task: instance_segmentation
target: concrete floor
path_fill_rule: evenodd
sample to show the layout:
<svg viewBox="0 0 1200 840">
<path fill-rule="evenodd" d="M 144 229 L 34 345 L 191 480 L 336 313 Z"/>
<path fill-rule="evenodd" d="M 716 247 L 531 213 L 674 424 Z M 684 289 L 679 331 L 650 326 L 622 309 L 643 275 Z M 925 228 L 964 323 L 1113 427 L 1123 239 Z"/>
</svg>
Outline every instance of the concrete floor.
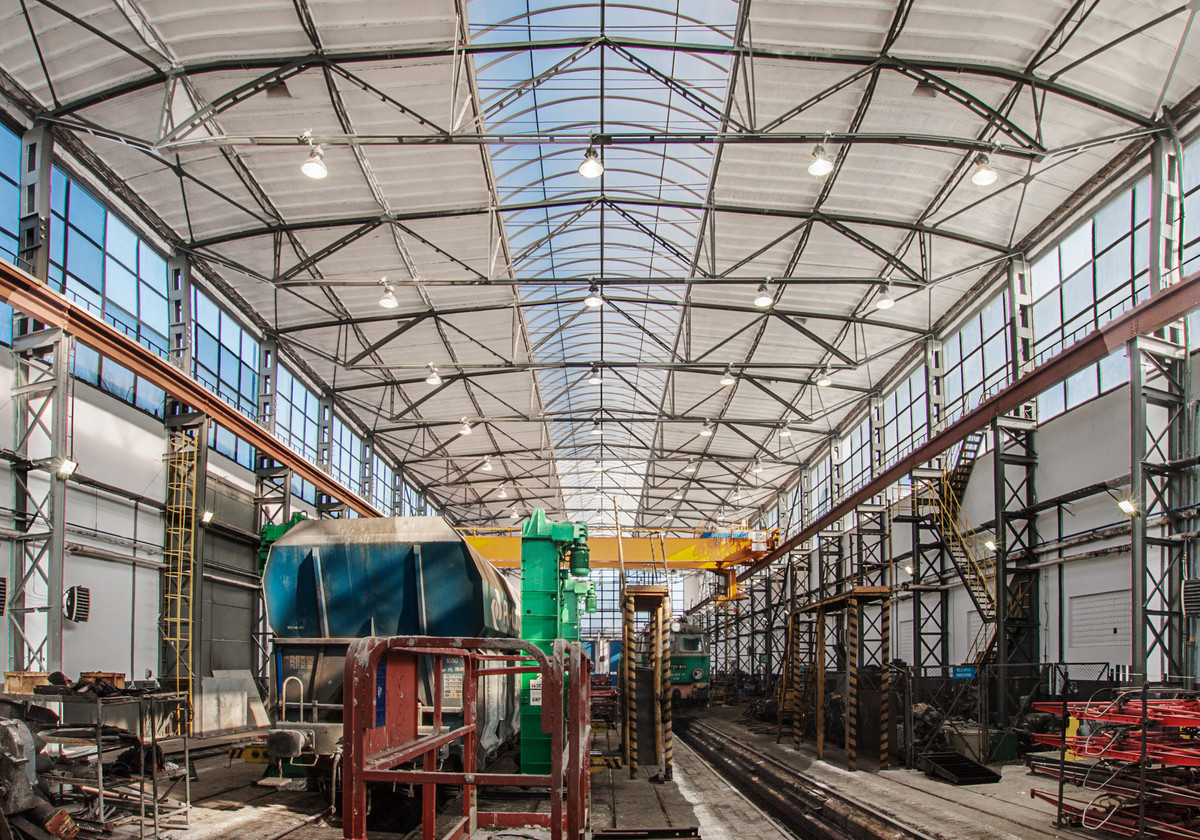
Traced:
<svg viewBox="0 0 1200 840">
<path fill-rule="evenodd" d="M 1083 832 L 1054 826 L 1055 810 L 1049 804 L 1030 798 L 1029 789 L 1058 790 L 1056 780 L 1031 774 L 1023 764 L 993 765 L 1002 775 L 1000 783 L 959 787 L 927 776 L 922 772 L 902 768 L 877 771 L 877 762 L 859 757 L 860 771 L 846 771 L 843 750 L 832 746 L 826 749 L 826 760 L 817 761 L 813 742 L 802 742 L 799 751 L 795 750 L 785 727 L 783 743 L 775 744 L 775 727 L 745 720 L 740 706 L 706 709 L 699 717 L 750 746 L 790 766 L 848 798 L 874 808 L 929 836 L 957 840 L 1042 840 L 1048 838 L 1085 836 Z"/>
<path fill-rule="evenodd" d="M 638 779 L 629 779 L 627 768 L 608 769 L 592 774 L 592 824 L 594 828 L 699 827 L 703 840 L 795 840 L 709 769 L 690 749 L 676 741 L 674 781 L 658 784 L 648 781 L 658 767 L 641 766 Z M 180 840 L 213 840 L 236 837 L 246 840 L 333 840 L 343 837 L 340 827 L 315 817 L 326 810 L 319 794 L 303 791 L 301 781 L 271 788 L 258 785 L 264 766 L 216 756 L 196 763 L 199 780 L 192 784 L 193 809 L 191 830 L 163 835 Z M 518 801 L 510 797 L 494 804 L 497 810 L 549 810 L 547 801 L 534 797 Z M 497 840 L 519 836 L 535 840 L 549 833 L 537 828 L 493 832 Z M 620 743 L 614 733 L 597 735 L 596 748 L 616 752 Z M 380 840 L 400 840 L 402 833 L 371 832 L 370 837 Z M 486 809 L 493 804 L 482 798 L 479 806 Z M 447 808 L 454 813 L 456 803 Z"/>
<path fill-rule="evenodd" d="M 744 720 L 739 706 L 704 710 L 700 716 L 747 744 L 799 770 L 850 799 L 861 802 L 937 840 L 1039 840 L 1082 836 L 1082 831 L 1055 828 L 1053 807 L 1029 797 L 1029 788 L 1056 789 L 1053 779 L 1031 775 L 1020 763 L 999 767 L 1003 778 L 998 784 L 957 787 L 908 769 L 873 770 L 870 761 L 859 761 L 864 770 L 847 772 L 840 749 L 829 748 L 826 760 L 817 762 L 811 742 L 794 751 L 788 738 L 776 745 L 774 728 Z M 649 782 L 657 767 L 640 766 L 638 779 L 629 779 L 627 768 L 607 769 L 592 775 L 592 828 L 676 827 L 697 826 L 704 840 L 796 840 L 713 772 L 695 753 L 676 739 L 674 781 L 658 784 Z M 217 757 L 197 762 L 199 781 L 192 784 L 194 809 L 191 830 L 163 835 L 181 840 L 205 840 L 234 837 L 250 840 L 336 840 L 342 836 L 340 827 L 318 817 L 326 808 L 319 794 L 303 791 L 301 781 L 274 788 L 257 785 L 265 766 Z M 535 796 L 526 799 L 480 800 L 481 809 L 547 811 L 548 802 Z M 620 747 L 617 733 L 598 733 L 593 748 L 614 755 Z M 539 829 L 494 831 L 496 840 L 518 837 L 535 840 L 549 834 Z M 371 832 L 379 840 L 402 840 L 404 833 Z M 448 811 L 460 813 L 454 803 Z"/>
</svg>

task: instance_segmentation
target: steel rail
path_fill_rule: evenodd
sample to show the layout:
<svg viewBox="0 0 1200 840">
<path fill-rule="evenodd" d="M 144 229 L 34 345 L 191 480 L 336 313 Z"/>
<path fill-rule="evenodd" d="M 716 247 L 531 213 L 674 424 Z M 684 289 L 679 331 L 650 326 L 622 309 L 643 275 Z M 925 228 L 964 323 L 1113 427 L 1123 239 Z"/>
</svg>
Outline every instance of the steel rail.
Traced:
<svg viewBox="0 0 1200 840">
<path fill-rule="evenodd" d="M 367 500 L 289 448 L 259 425 L 172 364 L 65 297 L 9 263 L 0 260 L 0 299 L 18 311 L 45 325 L 62 329 L 104 357 L 125 367 L 162 389 L 172 398 L 206 415 L 218 424 L 245 440 L 259 451 L 291 469 L 322 492 L 342 502 L 361 516 L 378 518 L 384 514 Z"/>
<path fill-rule="evenodd" d="M 979 405 L 882 473 L 751 566 L 739 573 L 738 580 L 743 581 L 780 559 L 882 492 L 914 469 L 930 461 L 972 432 L 1005 415 L 1087 366 L 1103 358 L 1137 336 L 1151 333 L 1177 321 L 1200 307 L 1200 270 L 1166 288 L 1090 333 L 1082 339 L 1028 372 L 1008 386 L 982 401 Z M 710 596 L 686 612 L 690 615 L 713 601 Z"/>
</svg>

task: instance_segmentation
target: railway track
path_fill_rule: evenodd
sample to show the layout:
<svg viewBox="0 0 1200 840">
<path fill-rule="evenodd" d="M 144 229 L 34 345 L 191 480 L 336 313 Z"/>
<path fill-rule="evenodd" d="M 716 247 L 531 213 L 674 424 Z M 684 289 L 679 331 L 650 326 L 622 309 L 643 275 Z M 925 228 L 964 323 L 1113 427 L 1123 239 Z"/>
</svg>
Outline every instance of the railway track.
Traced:
<svg viewBox="0 0 1200 840">
<path fill-rule="evenodd" d="M 676 734 L 717 772 L 744 795 L 795 834 L 808 840 L 938 840 L 881 812 L 846 797 L 695 718 L 676 718 Z"/>
</svg>

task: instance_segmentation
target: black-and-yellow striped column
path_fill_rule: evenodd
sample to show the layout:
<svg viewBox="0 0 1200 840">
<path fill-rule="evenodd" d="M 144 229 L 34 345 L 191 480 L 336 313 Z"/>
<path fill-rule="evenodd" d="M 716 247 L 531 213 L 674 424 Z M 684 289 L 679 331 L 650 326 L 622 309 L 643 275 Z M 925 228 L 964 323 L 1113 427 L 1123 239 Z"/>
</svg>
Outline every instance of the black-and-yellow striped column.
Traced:
<svg viewBox="0 0 1200 840">
<path fill-rule="evenodd" d="M 649 704 L 654 724 L 653 733 L 655 763 L 660 762 L 663 748 L 663 720 L 662 713 L 663 673 L 662 669 L 663 651 L 662 647 L 664 630 L 663 621 L 664 609 L 661 602 L 653 613 L 652 622 L 653 633 L 650 642 L 651 647 L 648 651 L 648 664 L 652 670 L 652 694 Z"/>
<path fill-rule="evenodd" d="M 624 699 L 624 760 L 630 771 L 630 778 L 637 778 L 637 696 L 634 639 L 634 623 L 633 600 L 631 596 L 626 596 L 623 601 L 622 608 L 623 655 Z"/>
<path fill-rule="evenodd" d="M 672 652 L 672 634 L 670 625 L 671 615 L 669 601 L 663 605 L 661 612 L 663 625 L 661 654 L 662 666 L 662 687 L 661 712 L 663 739 L 663 764 L 662 771 L 666 780 L 673 779 L 673 688 L 671 650 Z"/>
<path fill-rule="evenodd" d="M 791 616 L 790 627 L 792 637 L 790 666 L 793 689 L 792 718 L 792 739 L 794 748 L 798 749 L 803 737 L 804 721 L 807 711 L 805 707 L 806 693 L 805 688 L 808 675 L 803 673 L 800 626 L 801 616 L 798 612 L 793 612 Z"/>
<path fill-rule="evenodd" d="M 848 601 L 846 650 L 847 658 L 847 675 L 846 722 L 846 752 L 848 769 L 857 770 L 858 689 L 858 672 L 859 603 L 857 599 L 852 598 Z"/>
<path fill-rule="evenodd" d="M 820 760 L 824 760 L 825 724 L 825 706 L 826 656 L 826 613 L 822 610 L 817 611 L 816 634 L 816 650 L 814 659 L 815 677 L 815 698 L 816 757 Z"/>
<path fill-rule="evenodd" d="M 887 769 L 890 765 L 890 730 L 891 710 L 890 677 L 890 599 L 885 599 L 880 603 L 881 651 L 880 723 L 880 769 Z"/>
</svg>

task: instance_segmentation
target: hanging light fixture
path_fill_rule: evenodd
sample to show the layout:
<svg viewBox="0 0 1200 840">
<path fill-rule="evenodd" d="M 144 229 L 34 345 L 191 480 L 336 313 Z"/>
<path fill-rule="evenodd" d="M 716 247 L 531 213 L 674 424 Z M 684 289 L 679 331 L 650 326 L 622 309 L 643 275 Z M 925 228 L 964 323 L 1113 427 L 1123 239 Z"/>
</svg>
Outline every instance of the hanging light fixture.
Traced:
<svg viewBox="0 0 1200 840">
<path fill-rule="evenodd" d="M 892 308 L 895 302 L 890 293 L 890 283 L 886 282 L 882 285 L 879 298 L 876 300 L 875 307 L 880 310 L 886 310 Z"/>
<path fill-rule="evenodd" d="M 735 384 L 736 379 L 731 370 L 731 366 L 727 365 L 724 373 L 720 381 L 721 386 L 726 387 Z"/>
<path fill-rule="evenodd" d="M 428 366 L 430 371 L 425 380 L 429 384 L 435 386 L 442 384 L 442 380 L 435 365 L 431 361 Z"/>
<path fill-rule="evenodd" d="M 603 428 L 599 420 L 597 418 L 593 423 L 591 430 L 591 434 L 599 436 L 603 434 Z"/>
<path fill-rule="evenodd" d="M 820 372 L 816 381 L 816 384 L 820 387 L 828 387 L 831 383 L 830 371 L 826 365 Z"/>
<path fill-rule="evenodd" d="M 766 308 L 771 306 L 774 301 L 773 297 L 770 293 L 768 286 L 768 282 L 764 282 L 759 285 L 756 296 L 754 300 L 754 305 L 759 308 Z"/>
<path fill-rule="evenodd" d="M 698 466 L 696 460 L 689 460 L 685 466 L 684 471 L 688 473 L 696 473 Z"/>
<path fill-rule="evenodd" d="M 481 470 L 489 472 L 493 471 L 493 466 L 490 460 L 490 456 L 485 456 L 483 464 Z"/>
<path fill-rule="evenodd" d="M 394 309 L 400 306 L 396 297 L 395 298 L 394 290 L 391 284 L 387 283 L 386 275 L 381 278 L 379 282 L 384 288 L 384 292 L 378 302 L 380 307 L 387 309 Z"/>
<path fill-rule="evenodd" d="M 502 499 L 506 499 L 508 495 L 505 486 L 501 484 L 498 494 L 498 498 Z"/>
<path fill-rule="evenodd" d="M 461 421 L 461 426 L 459 430 L 459 435 L 470 435 L 473 430 L 471 425 L 464 416 Z"/>
<path fill-rule="evenodd" d="M 763 471 L 763 467 L 762 463 L 760 459 L 756 459 L 752 469 L 753 473 L 757 474 L 761 474 Z"/>
<path fill-rule="evenodd" d="M 592 471 L 598 473 L 603 471 L 603 466 L 601 461 L 597 460 L 592 467 Z"/>
<path fill-rule="evenodd" d="M 589 286 L 588 293 L 584 300 L 585 305 L 590 308 L 595 308 L 603 305 L 604 299 L 597 283 L 593 281 Z"/>
<path fill-rule="evenodd" d="M 513 507 L 510 514 L 512 520 L 517 520 L 520 518 L 517 509 Z"/>
<path fill-rule="evenodd" d="M 997 172 L 990 164 L 988 156 L 981 153 L 975 157 L 975 167 L 970 179 L 975 185 L 983 187 L 989 186 L 997 180 Z"/>
<path fill-rule="evenodd" d="M 598 385 L 602 384 L 602 379 L 600 371 L 597 365 L 593 364 L 591 367 L 587 381 L 591 385 Z"/>
<path fill-rule="evenodd" d="M 682 500 L 683 496 L 682 488 L 675 490 L 673 498 L 677 500 Z"/>
<path fill-rule="evenodd" d="M 779 429 L 778 435 L 782 438 L 786 438 L 791 436 L 791 431 L 788 425 L 784 424 Z"/>
<path fill-rule="evenodd" d="M 579 174 L 584 177 L 590 179 L 599 178 L 605 171 L 603 164 L 599 158 L 599 154 L 594 145 L 590 145 L 585 152 L 583 161 L 579 165 L 578 170 Z"/>
<path fill-rule="evenodd" d="M 820 178 L 829 174 L 834 169 L 834 163 L 828 156 L 824 144 L 819 144 L 814 149 L 812 154 L 813 160 L 808 168 L 808 172 L 815 177 Z"/>
<path fill-rule="evenodd" d="M 329 172 L 324 160 L 323 150 L 319 144 L 314 144 L 310 128 L 300 137 L 309 145 L 309 154 L 306 160 L 301 164 L 301 170 L 307 177 L 318 180 L 325 178 Z"/>
<path fill-rule="evenodd" d="M 709 420 L 705 420 L 702 428 L 699 433 L 701 437 L 711 437 L 713 433 L 713 429 Z"/>
</svg>

